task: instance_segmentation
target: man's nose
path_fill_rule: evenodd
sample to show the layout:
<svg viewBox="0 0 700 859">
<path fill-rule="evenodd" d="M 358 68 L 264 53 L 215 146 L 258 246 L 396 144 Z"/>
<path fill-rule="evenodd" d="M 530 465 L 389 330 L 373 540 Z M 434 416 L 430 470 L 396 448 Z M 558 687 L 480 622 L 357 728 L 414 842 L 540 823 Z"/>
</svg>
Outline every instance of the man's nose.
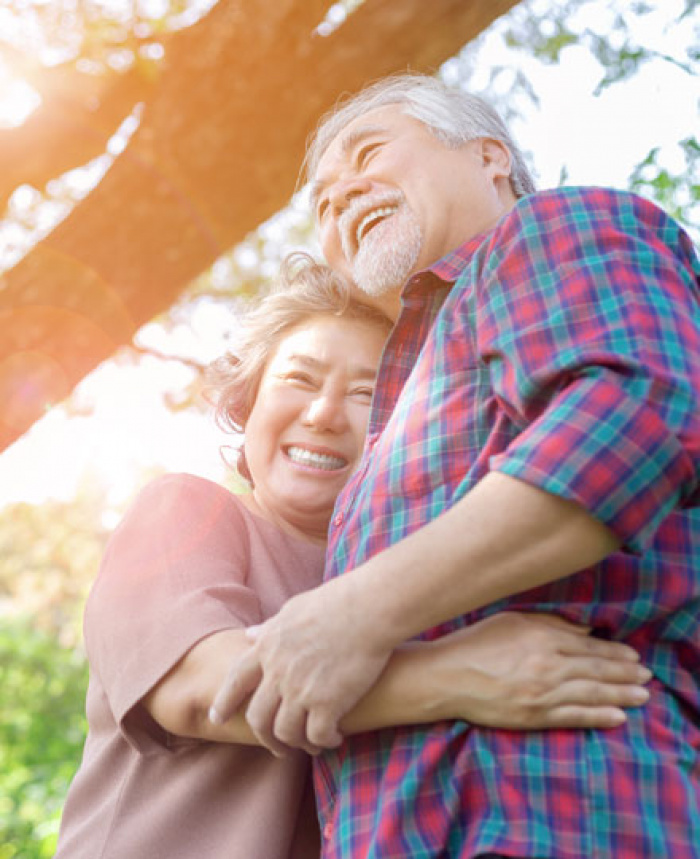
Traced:
<svg viewBox="0 0 700 859">
<path fill-rule="evenodd" d="M 368 193 L 371 187 L 369 180 L 361 176 L 351 176 L 346 178 L 340 179 L 334 183 L 329 194 L 329 199 L 333 212 L 336 217 L 348 208 L 353 199 Z"/>
</svg>

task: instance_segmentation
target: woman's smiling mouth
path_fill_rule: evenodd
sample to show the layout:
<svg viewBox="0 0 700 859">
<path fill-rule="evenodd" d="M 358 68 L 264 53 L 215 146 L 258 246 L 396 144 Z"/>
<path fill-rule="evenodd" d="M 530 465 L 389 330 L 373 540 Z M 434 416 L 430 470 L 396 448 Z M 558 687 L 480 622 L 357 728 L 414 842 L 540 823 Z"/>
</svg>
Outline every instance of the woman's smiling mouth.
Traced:
<svg viewBox="0 0 700 859">
<path fill-rule="evenodd" d="M 282 449 L 289 459 L 297 464 L 319 469 L 325 471 L 336 471 L 344 468 L 348 465 L 348 461 L 344 458 L 340 456 L 313 451 L 303 447 L 292 445 Z"/>
</svg>

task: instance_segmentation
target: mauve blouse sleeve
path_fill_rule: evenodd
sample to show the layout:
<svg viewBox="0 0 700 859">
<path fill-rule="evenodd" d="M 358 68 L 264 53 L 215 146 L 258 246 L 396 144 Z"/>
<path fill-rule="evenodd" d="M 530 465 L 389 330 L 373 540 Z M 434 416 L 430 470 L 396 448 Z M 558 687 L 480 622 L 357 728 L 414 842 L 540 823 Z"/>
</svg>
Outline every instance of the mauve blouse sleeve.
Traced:
<svg viewBox="0 0 700 859">
<path fill-rule="evenodd" d="M 130 743 L 145 754 L 169 749 L 172 738 L 156 724 L 138 702 L 198 640 L 223 629 L 241 628 L 261 621 L 259 600 L 247 584 L 249 553 L 247 533 L 238 501 L 227 490 L 209 481 L 187 475 L 169 475 L 152 482 L 142 491 L 107 545 L 98 576 L 87 602 L 84 623 L 86 644 L 91 672 L 98 676 L 116 722 Z"/>
</svg>

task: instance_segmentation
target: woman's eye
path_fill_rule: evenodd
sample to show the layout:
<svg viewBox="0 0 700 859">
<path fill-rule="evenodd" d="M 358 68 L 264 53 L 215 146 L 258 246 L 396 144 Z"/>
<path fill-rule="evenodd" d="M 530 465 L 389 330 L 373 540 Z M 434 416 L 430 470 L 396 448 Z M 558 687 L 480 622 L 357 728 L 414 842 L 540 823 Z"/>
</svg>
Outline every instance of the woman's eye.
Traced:
<svg viewBox="0 0 700 859">
<path fill-rule="evenodd" d="M 309 374 L 299 371 L 291 371 L 285 374 L 284 379 L 287 381 L 295 382 L 300 384 L 309 386 L 313 385 L 313 379 Z"/>
<path fill-rule="evenodd" d="M 373 387 L 360 387 L 362 388 L 357 388 L 352 391 L 352 395 L 357 398 L 363 400 L 371 401 L 374 391 Z"/>
<path fill-rule="evenodd" d="M 321 199 L 317 205 L 316 216 L 318 220 L 322 219 L 328 210 L 328 203 L 327 199 Z"/>
</svg>

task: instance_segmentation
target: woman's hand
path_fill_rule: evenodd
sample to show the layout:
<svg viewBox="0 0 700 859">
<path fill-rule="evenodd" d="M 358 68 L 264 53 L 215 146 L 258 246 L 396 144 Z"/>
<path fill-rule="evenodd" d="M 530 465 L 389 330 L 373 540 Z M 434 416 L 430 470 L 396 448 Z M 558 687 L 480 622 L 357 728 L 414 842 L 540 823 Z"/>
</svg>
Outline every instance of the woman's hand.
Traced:
<svg viewBox="0 0 700 859">
<path fill-rule="evenodd" d="M 597 639 L 589 635 L 589 630 L 555 616 L 502 612 L 433 642 L 409 646 L 409 659 L 415 660 L 414 677 L 424 704 L 433 707 L 432 718 L 461 718 L 479 725 L 515 729 L 570 728 L 611 728 L 626 720 L 624 709 L 644 704 L 649 695 L 644 685 L 651 677 L 651 671 L 640 665 L 637 652 L 624 644 Z"/>
</svg>

